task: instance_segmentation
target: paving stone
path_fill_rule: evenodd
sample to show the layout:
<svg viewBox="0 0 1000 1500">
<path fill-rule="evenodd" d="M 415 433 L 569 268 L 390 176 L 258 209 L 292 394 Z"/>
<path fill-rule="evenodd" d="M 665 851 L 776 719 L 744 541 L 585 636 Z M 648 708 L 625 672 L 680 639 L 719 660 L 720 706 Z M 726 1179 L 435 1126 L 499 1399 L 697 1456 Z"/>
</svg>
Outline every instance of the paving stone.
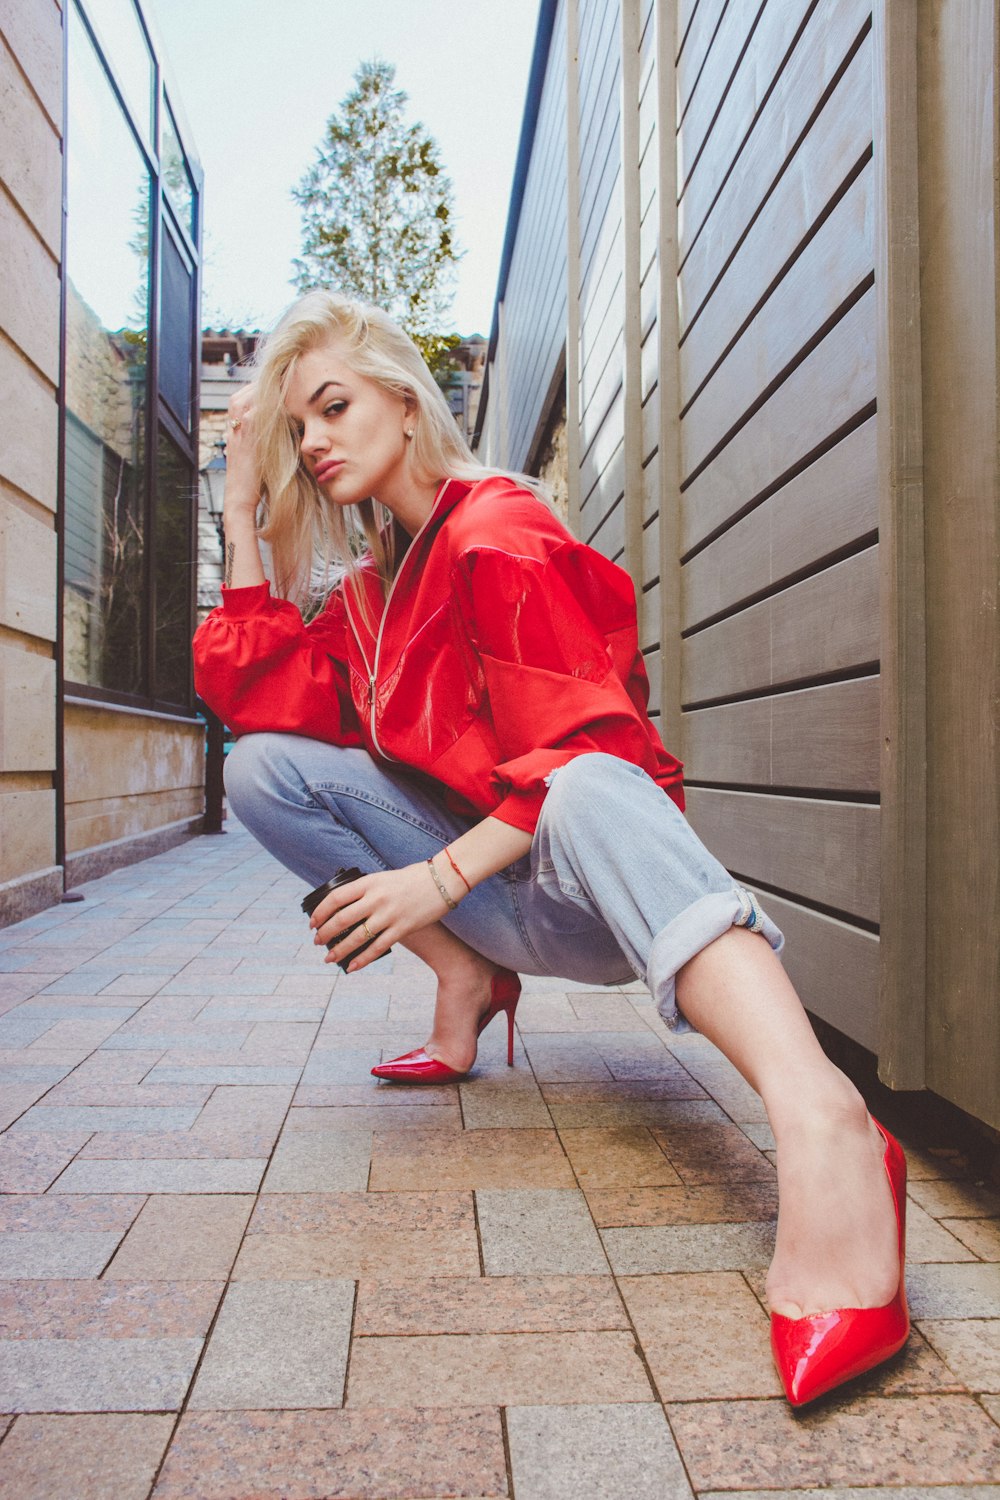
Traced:
<svg viewBox="0 0 1000 1500">
<path fill-rule="evenodd" d="M 960 1181 L 910 1179 L 908 1183 L 908 1195 L 931 1215 L 940 1218 L 988 1218 L 1000 1216 L 1000 1194 L 990 1188 Z"/>
<path fill-rule="evenodd" d="M 623 1329 L 629 1326 L 622 1302 L 612 1279 L 605 1276 L 504 1277 L 450 1278 L 411 1278 L 404 1281 L 363 1281 L 359 1284 L 354 1326 L 355 1336 L 590 1331 Z"/>
<path fill-rule="evenodd" d="M 168 1283 L 150 1281 L 112 1282 L 105 1278 L 99 1281 L 43 1280 L 9 1282 L 0 1287 L 0 1338 L 9 1340 L 64 1339 L 70 1340 L 109 1339 L 204 1338 L 224 1290 L 224 1280 Z"/>
<path fill-rule="evenodd" d="M 0 1197 L 0 1231 L 76 1231 L 125 1233 L 146 1201 L 139 1195 L 123 1196 L 103 1195 L 68 1197 L 8 1194 Z"/>
<path fill-rule="evenodd" d="M 587 1200 L 596 1223 L 600 1228 L 633 1227 L 686 1224 L 701 1225 L 724 1222 L 775 1221 L 777 1214 L 778 1195 L 776 1177 L 768 1181 L 728 1183 L 722 1186 L 635 1188 L 612 1190 L 586 1190 Z"/>
<path fill-rule="evenodd" d="M 133 1107 L 97 1106 L 59 1106 L 39 1105 L 18 1122 L 17 1130 L 66 1132 L 77 1131 L 146 1131 L 162 1129 L 186 1129 L 198 1118 L 199 1106 Z"/>
<path fill-rule="evenodd" d="M 267 1161 L 254 1159 L 177 1160 L 166 1159 L 133 1161 L 74 1161 L 59 1178 L 52 1190 L 61 1193 L 250 1193 L 257 1192 Z"/>
<path fill-rule="evenodd" d="M 173 1428 L 173 1416 L 115 1414 L 21 1416 L 0 1450 L 0 1491 L 20 1500 L 54 1500 L 58 1497 L 75 1500 L 145 1500 Z"/>
<path fill-rule="evenodd" d="M 911 1201 L 907 1205 L 906 1228 L 906 1257 L 910 1263 L 943 1262 L 969 1262 L 976 1260 L 976 1255 L 963 1241 L 962 1236 L 952 1233 L 917 1204 Z M 953 1220 L 956 1225 L 971 1224 L 984 1221 Z"/>
<path fill-rule="evenodd" d="M 45 1101 L 45 1107 L 113 1106 L 117 1108 L 176 1107 L 195 1107 L 200 1109 L 211 1095 L 211 1086 L 197 1085 L 129 1085 L 117 1080 L 98 1083 L 77 1080 L 74 1074 L 50 1090 Z"/>
<path fill-rule="evenodd" d="M 293 1103 L 295 1107 L 361 1108 L 394 1109 L 399 1108 L 399 1092 L 390 1086 L 373 1088 L 371 1079 L 366 1083 L 316 1083 L 310 1084 L 300 1083 L 295 1092 Z M 428 1085 L 412 1090 L 407 1105 L 432 1110 L 444 1106 L 454 1111 L 455 1101 L 454 1087 L 450 1085 L 434 1086 Z"/>
<path fill-rule="evenodd" d="M 426 1130 L 428 1126 L 426 1107 L 407 1103 L 356 1108 L 352 1107 L 317 1108 L 293 1106 L 289 1112 L 286 1127 L 286 1133 L 302 1131 L 359 1130 L 397 1131 L 408 1130 Z M 436 1130 L 462 1131 L 462 1120 L 457 1091 L 453 1090 L 453 1102 L 435 1109 L 433 1125 Z"/>
<path fill-rule="evenodd" d="M 213 1330 L 189 1403 L 190 1409 L 228 1410 L 259 1409 L 323 1408 L 342 1405 L 355 1291 L 353 1280 L 326 1279 L 321 1281 L 243 1282 L 230 1287 Z"/>
<path fill-rule="evenodd" d="M 183 1048 L 205 1052 L 227 1052 L 240 1049 L 249 1034 L 250 1026 L 201 1032 L 193 1030 L 141 1030 L 133 1026 L 117 1033 L 104 1043 L 104 1050 L 113 1051 L 144 1050 L 176 1051 Z"/>
<path fill-rule="evenodd" d="M 54 1132 L 19 1131 L 0 1135 L 0 1192 L 19 1193 L 42 1193 L 55 1181 L 89 1138 L 88 1131 Z"/>
<path fill-rule="evenodd" d="M 1000 1485 L 967 1485 L 923 1486 L 916 1485 L 878 1486 L 860 1488 L 823 1486 L 821 1500 L 1000 1500 Z M 790 1490 L 772 1490 L 755 1490 L 753 1500 L 815 1500 L 818 1491 Z M 698 1500 L 732 1500 L 728 1492 L 704 1491 Z"/>
<path fill-rule="evenodd" d="M 989 1219 L 944 1219 L 940 1221 L 941 1227 L 957 1238 L 977 1256 L 984 1260 L 993 1262 L 1000 1261 L 1000 1221 Z"/>
<path fill-rule="evenodd" d="M 686 1185 L 712 1184 L 731 1181 L 769 1180 L 773 1174 L 774 1168 L 736 1125 L 710 1123 L 694 1129 L 680 1125 L 661 1130 L 654 1127 L 654 1136 Z"/>
<path fill-rule="evenodd" d="M 198 1117 L 198 1129 L 251 1128 L 262 1131 L 281 1126 L 294 1093 L 292 1086 L 255 1086 L 248 1081 L 233 1085 L 217 1086 Z"/>
<path fill-rule="evenodd" d="M 759 1223 L 720 1224 L 601 1230 L 601 1235 L 609 1260 L 616 1275 L 639 1275 L 655 1273 L 750 1270 L 768 1267 L 774 1250 L 774 1233 L 772 1225 Z"/>
<path fill-rule="evenodd" d="M 466 1407 L 455 1413 L 440 1409 L 279 1412 L 185 1412 L 153 1492 L 153 1500 L 234 1500 L 235 1496 L 264 1500 L 395 1500 L 413 1500 L 419 1496 L 504 1497 L 508 1494 L 503 1434 L 498 1410 Z"/>
<path fill-rule="evenodd" d="M 302 1074 L 301 1085 L 323 1085 L 350 1084 L 362 1086 L 372 1095 L 388 1095 L 398 1103 L 398 1092 L 390 1088 L 380 1088 L 371 1076 L 370 1071 L 373 1061 L 371 1049 L 344 1049 L 339 1051 L 311 1053 Z M 429 1087 L 419 1091 L 419 1097 L 423 1098 L 439 1099 L 442 1094 L 453 1094 L 451 1087 Z M 356 1099 L 344 1102 L 357 1103 Z"/>
<path fill-rule="evenodd" d="M 278 1124 L 265 1133 L 231 1127 L 225 1130 L 204 1129 L 198 1124 L 186 1131 L 95 1133 L 79 1153 L 81 1160 L 232 1159 L 258 1158 L 265 1159 L 270 1155 L 278 1134 Z"/>
<path fill-rule="evenodd" d="M 0 1341 L 0 1408 L 15 1412 L 134 1411 L 177 1410 L 180 1406 L 202 1347 L 201 1339 L 96 1339 L 74 1339 Z"/>
<path fill-rule="evenodd" d="M 135 1013 L 136 1006 L 113 1006 L 96 1002 L 94 997 L 78 997 L 75 1001 L 66 999 L 61 1001 L 43 996 L 26 1002 L 12 1018 L 86 1021 L 90 1023 L 122 1023 Z"/>
<path fill-rule="evenodd" d="M 454 1190 L 466 1188 L 500 1188 L 534 1186 L 542 1188 L 573 1188 L 574 1177 L 555 1130 L 482 1130 L 458 1132 L 408 1129 L 400 1132 L 377 1130 L 373 1137 L 371 1191 L 405 1191 L 418 1185 L 422 1190 Z"/>
<path fill-rule="evenodd" d="M 46 1095 L 51 1086 L 46 1081 L 8 1085 L 4 1088 L 0 1103 L 0 1130 L 5 1130 L 15 1122 L 27 1120 L 29 1110 Z"/>
<path fill-rule="evenodd" d="M 901 1398 L 852 1398 L 849 1392 L 796 1415 L 784 1401 L 754 1401 L 669 1403 L 666 1410 L 694 1489 L 752 1490 L 774 1488 L 820 1488 L 867 1481 L 874 1485 L 995 1483 L 1000 1477 L 1000 1432 L 972 1398 L 960 1395 Z"/>
<path fill-rule="evenodd" d="M 584 1275 L 608 1273 L 608 1263 L 582 1194 L 573 1190 L 486 1190 L 476 1192 L 484 1268 L 487 1275 Z"/>
<path fill-rule="evenodd" d="M 662 1401 L 781 1395 L 781 1389 L 770 1352 L 769 1319 L 742 1277 L 735 1272 L 636 1276 L 620 1278 L 619 1285 Z"/>
<path fill-rule="evenodd" d="M 0 1279 L 65 1277 L 80 1278 L 98 1277 L 114 1252 L 121 1237 L 120 1232 L 100 1233 L 64 1229 L 32 1232 L 5 1232 L 0 1235 Z"/>
<path fill-rule="evenodd" d="M 514 1486 L 518 1500 L 635 1500 L 688 1500 L 692 1493 L 661 1407 L 643 1404 L 597 1405 L 576 1404 L 564 1406 L 513 1406 L 506 1411 Z"/>
<path fill-rule="evenodd" d="M 707 1098 L 705 1091 L 674 1061 L 669 1076 L 640 1079 L 618 1079 L 610 1077 L 582 1082 L 543 1082 L 538 1086 L 547 1103 L 575 1104 L 592 1102 L 599 1103 L 622 1103 L 632 1101 L 684 1098 Z"/>
<path fill-rule="evenodd" d="M 187 1196 L 160 1195 L 150 1198 L 121 1244 L 103 1279 L 169 1282 L 223 1280 L 229 1275 L 251 1212 L 253 1200 L 247 1195 L 219 1195 Z"/>
<path fill-rule="evenodd" d="M 274 1151 L 261 1191 L 265 1193 L 363 1191 L 367 1189 L 372 1156 L 372 1137 L 369 1131 L 340 1131 L 330 1130 L 283 1135 Z"/>
<path fill-rule="evenodd" d="M 990 1264 L 971 1263 L 967 1264 L 934 1264 L 907 1266 L 907 1291 L 911 1315 L 914 1319 L 987 1318 L 1000 1318 L 1000 1267 Z"/>
<path fill-rule="evenodd" d="M 149 1076 L 150 1084 L 238 1084 L 243 1083 L 260 1085 L 297 1085 L 302 1069 L 297 1063 L 289 1066 L 248 1065 L 177 1066 L 159 1065 Z"/>
<path fill-rule="evenodd" d="M 470 1194 L 413 1192 L 404 1194 L 335 1193 L 263 1195 L 257 1202 L 232 1276 L 239 1280 L 307 1280 L 321 1277 L 474 1276 L 480 1272 L 473 1202 Z"/>
<path fill-rule="evenodd" d="M 680 1180 L 649 1131 L 643 1127 L 617 1127 L 619 1128 L 560 1129 L 560 1138 L 581 1187 L 585 1190 L 619 1187 L 640 1187 L 662 1185 L 679 1185 Z"/>
<path fill-rule="evenodd" d="M 559 1129 L 633 1127 L 652 1128 L 661 1134 L 676 1127 L 717 1126 L 726 1119 L 715 1102 L 707 1098 L 673 1098 L 650 1100 L 637 1099 L 603 1102 L 598 1101 L 549 1104 L 553 1120 Z"/>
<path fill-rule="evenodd" d="M 473 1082 L 459 1085 L 465 1129 L 552 1129 L 552 1118 L 535 1079 L 524 1070 L 514 1073 L 504 1067 L 507 1077 L 477 1077 Z"/>
<path fill-rule="evenodd" d="M 922 1320 L 919 1326 L 920 1330 L 958 1378 L 975 1392 L 1000 1393 L 1000 1319 L 984 1320 L 968 1319 L 964 1320 Z"/>
<path fill-rule="evenodd" d="M 632 1402 L 655 1399 L 630 1332 L 568 1332 L 564 1333 L 480 1334 L 364 1338 L 353 1341 L 347 1406 L 409 1406 L 418 1390 L 422 1405 L 455 1408 L 484 1401 L 500 1406 L 531 1403 Z"/>
<path fill-rule="evenodd" d="M 534 1074 L 540 1083 L 546 1082 L 611 1080 L 612 1074 L 598 1051 L 581 1040 L 568 1041 L 548 1035 L 524 1035 L 523 1041 Z"/>
<path fill-rule="evenodd" d="M 0 1086 L 5 1089 L 11 1085 L 22 1084 L 55 1085 L 71 1071 L 69 1065 L 24 1063 L 0 1065 Z"/>
</svg>

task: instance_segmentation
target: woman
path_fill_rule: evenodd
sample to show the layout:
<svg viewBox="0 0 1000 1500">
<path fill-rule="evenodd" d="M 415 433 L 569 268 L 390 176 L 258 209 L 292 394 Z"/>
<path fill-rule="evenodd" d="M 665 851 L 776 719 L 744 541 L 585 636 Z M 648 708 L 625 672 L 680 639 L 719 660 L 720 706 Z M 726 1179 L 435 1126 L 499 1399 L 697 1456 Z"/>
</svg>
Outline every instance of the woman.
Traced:
<svg viewBox="0 0 1000 1500">
<path fill-rule="evenodd" d="M 666 752 L 648 718 L 632 587 L 624 572 L 575 539 L 523 482 L 486 471 L 474 461 L 414 344 L 381 312 L 326 293 L 311 293 L 291 307 L 259 354 L 256 380 L 230 402 L 224 604 L 200 627 L 195 644 L 198 691 L 241 737 L 227 763 L 227 789 L 236 814 L 274 855 L 313 886 L 344 865 L 366 872 L 328 895 L 311 915 L 317 944 L 337 938 L 327 956 L 358 971 L 401 942 L 434 969 L 438 983 L 433 1029 L 423 1048 L 371 1070 L 396 1083 L 461 1078 L 474 1064 L 478 1032 L 502 1010 L 511 1040 L 521 971 L 606 984 L 644 978 L 669 1026 L 693 1026 L 713 1041 L 762 1097 L 777 1143 L 780 1214 L 767 1287 L 774 1353 L 790 1401 L 799 1405 L 887 1358 L 905 1343 L 908 1325 L 902 1267 L 905 1164 L 897 1144 L 869 1117 L 859 1093 L 823 1054 L 777 956 L 782 935 L 698 841 L 682 816 L 681 766 Z M 269 541 L 281 600 L 270 597 L 259 541 Z M 306 625 L 293 600 L 315 599 L 317 587 L 326 600 Z"/>
</svg>

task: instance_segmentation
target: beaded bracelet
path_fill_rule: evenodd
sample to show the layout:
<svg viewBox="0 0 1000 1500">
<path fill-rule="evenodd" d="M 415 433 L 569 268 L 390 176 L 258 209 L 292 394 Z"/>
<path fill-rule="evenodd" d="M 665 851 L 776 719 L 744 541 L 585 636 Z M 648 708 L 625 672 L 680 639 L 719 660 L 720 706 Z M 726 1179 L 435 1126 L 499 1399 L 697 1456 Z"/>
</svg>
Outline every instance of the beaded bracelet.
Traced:
<svg viewBox="0 0 1000 1500">
<path fill-rule="evenodd" d="M 452 899 L 433 864 L 433 858 L 428 858 L 426 862 L 438 891 L 446 903 L 449 910 L 456 910 L 458 903 Z"/>
<path fill-rule="evenodd" d="M 452 855 L 450 848 L 446 845 L 443 851 L 457 876 L 461 879 L 466 888 L 467 892 L 471 894 L 471 887 L 468 881 L 458 866 Z"/>
</svg>

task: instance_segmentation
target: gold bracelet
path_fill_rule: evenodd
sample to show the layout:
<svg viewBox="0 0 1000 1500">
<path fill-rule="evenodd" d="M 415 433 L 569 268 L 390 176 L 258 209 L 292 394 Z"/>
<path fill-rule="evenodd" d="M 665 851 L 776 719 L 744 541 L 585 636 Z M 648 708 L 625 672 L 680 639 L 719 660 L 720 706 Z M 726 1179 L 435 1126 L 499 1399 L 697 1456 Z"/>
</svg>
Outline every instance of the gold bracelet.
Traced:
<svg viewBox="0 0 1000 1500">
<path fill-rule="evenodd" d="M 435 884 L 437 887 L 449 910 L 456 910 L 458 903 L 452 899 L 433 864 L 433 857 L 427 859 L 426 863 L 429 869 Z"/>
</svg>

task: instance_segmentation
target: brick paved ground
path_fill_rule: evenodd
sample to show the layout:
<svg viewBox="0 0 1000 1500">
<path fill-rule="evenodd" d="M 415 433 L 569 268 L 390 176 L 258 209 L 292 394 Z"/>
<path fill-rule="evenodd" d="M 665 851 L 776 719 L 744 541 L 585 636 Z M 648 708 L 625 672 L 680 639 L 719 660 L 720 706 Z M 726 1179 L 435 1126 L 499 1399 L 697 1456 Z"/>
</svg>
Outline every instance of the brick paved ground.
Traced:
<svg viewBox="0 0 1000 1500">
<path fill-rule="evenodd" d="M 955 1152 L 911 1153 L 910 1289 L 917 1330 L 903 1359 L 795 1418 L 778 1395 L 760 1298 L 775 1206 L 770 1140 L 759 1102 L 703 1039 L 666 1034 L 645 993 L 527 982 L 514 1072 L 504 1066 L 501 1025 L 485 1034 L 475 1078 L 458 1088 L 397 1090 L 369 1078 L 370 1063 L 422 1041 L 432 1009 L 427 973 L 402 952 L 348 981 L 319 963 L 296 906 L 303 889 L 233 826 L 88 886 L 85 903 L 58 907 L 0 934 L 0 1304 L 0 1492 L 14 1500 L 282 1500 L 454 1496 L 527 1500 L 647 1500 L 754 1490 L 773 1500 L 820 1487 L 833 1497 L 1000 1497 L 1000 1196 L 972 1182 Z"/>
</svg>

